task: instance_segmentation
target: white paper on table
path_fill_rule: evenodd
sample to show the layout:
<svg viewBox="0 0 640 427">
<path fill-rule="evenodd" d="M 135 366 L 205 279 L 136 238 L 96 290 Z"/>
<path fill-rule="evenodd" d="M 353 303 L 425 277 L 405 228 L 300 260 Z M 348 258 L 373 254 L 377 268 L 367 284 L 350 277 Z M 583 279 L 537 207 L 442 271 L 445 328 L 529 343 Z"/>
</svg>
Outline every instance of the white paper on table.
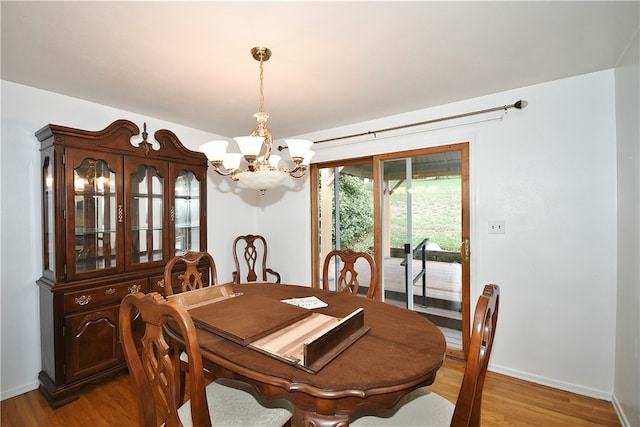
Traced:
<svg viewBox="0 0 640 427">
<path fill-rule="evenodd" d="M 325 302 L 314 296 L 309 296 L 311 297 L 296 298 L 281 300 L 281 302 L 309 309 L 320 308 L 329 306 Z"/>
</svg>

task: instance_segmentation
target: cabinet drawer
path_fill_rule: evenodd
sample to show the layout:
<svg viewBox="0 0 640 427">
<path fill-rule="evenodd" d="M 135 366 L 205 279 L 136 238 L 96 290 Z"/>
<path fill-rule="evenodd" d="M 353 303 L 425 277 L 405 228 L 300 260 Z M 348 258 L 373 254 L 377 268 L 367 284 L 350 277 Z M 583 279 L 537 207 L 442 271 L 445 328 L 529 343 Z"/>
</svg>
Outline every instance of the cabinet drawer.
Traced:
<svg viewBox="0 0 640 427">
<path fill-rule="evenodd" d="M 68 313 L 89 310 L 101 306 L 114 303 L 118 304 L 127 294 L 140 291 L 147 292 L 147 278 L 141 278 L 141 279 L 101 286 L 65 294 L 64 299 L 65 312 Z"/>
<path fill-rule="evenodd" d="M 164 296 L 165 295 L 164 286 L 164 277 L 161 275 L 157 276 L 152 276 L 149 278 L 150 284 L 150 292 L 157 292 Z"/>
</svg>

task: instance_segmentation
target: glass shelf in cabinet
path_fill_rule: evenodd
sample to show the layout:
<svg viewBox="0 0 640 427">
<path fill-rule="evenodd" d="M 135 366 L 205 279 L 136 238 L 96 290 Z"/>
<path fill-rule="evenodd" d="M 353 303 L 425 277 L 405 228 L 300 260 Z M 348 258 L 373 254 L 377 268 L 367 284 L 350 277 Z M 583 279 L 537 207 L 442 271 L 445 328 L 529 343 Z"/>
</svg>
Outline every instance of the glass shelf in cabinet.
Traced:
<svg viewBox="0 0 640 427">
<path fill-rule="evenodd" d="M 76 227 L 75 230 L 75 235 L 78 236 L 86 235 L 101 234 L 115 233 L 118 231 L 114 228 L 110 229 L 98 228 L 80 228 Z"/>
<path fill-rule="evenodd" d="M 164 227 L 160 225 L 158 226 L 149 227 L 143 226 L 133 226 L 129 229 L 134 232 L 139 231 L 160 231 L 164 230 L 165 227 Z"/>
<path fill-rule="evenodd" d="M 91 197 L 97 196 L 114 197 L 118 194 L 117 193 L 116 191 L 105 192 L 97 191 L 84 191 L 74 190 L 74 195 L 76 196 Z"/>
<path fill-rule="evenodd" d="M 135 200 L 136 199 L 149 199 L 147 198 L 163 199 L 164 195 L 161 193 L 132 193 L 131 198 Z"/>
</svg>

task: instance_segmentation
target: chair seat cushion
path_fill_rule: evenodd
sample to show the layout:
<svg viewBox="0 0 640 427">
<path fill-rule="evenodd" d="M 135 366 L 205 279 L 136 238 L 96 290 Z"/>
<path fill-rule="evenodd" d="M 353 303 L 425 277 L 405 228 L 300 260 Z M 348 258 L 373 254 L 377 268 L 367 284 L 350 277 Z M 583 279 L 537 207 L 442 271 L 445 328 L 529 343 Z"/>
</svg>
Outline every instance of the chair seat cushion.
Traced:
<svg viewBox="0 0 640 427">
<path fill-rule="evenodd" d="M 387 426 L 401 426 L 405 427 L 416 426 L 445 427 L 450 426 L 451 421 L 455 407 L 455 405 L 436 393 L 431 392 L 425 388 L 420 388 L 403 397 L 393 409 L 385 410 L 374 408 L 367 408 L 356 412 L 351 418 L 350 425 L 360 427 Z"/>
<path fill-rule="evenodd" d="M 293 407 L 286 399 L 268 400 L 262 399 L 251 385 L 238 381 L 223 379 L 219 379 L 206 386 L 206 393 L 212 426 L 238 427 L 269 426 L 282 426 L 292 417 Z M 193 426 L 191 418 L 191 408 L 190 401 L 186 401 L 178 410 L 179 417 L 185 427 Z"/>
</svg>

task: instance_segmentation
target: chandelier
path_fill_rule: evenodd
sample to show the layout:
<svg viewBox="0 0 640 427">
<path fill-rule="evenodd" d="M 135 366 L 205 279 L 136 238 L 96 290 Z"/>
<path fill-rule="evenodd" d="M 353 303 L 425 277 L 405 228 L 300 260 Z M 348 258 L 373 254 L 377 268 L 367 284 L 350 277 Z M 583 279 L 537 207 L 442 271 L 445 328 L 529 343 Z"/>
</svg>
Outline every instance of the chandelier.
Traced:
<svg viewBox="0 0 640 427">
<path fill-rule="evenodd" d="M 211 141 L 200 146 L 199 150 L 205 154 L 216 172 L 223 176 L 228 176 L 235 181 L 239 181 L 249 188 L 263 191 L 281 185 L 288 176 L 299 178 L 303 176 L 314 152 L 310 148 L 314 142 L 300 139 L 285 139 L 286 147 L 277 147 L 281 150 L 287 148 L 294 165 L 292 169 L 277 165 L 282 157 L 272 154 L 273 144 L 273 138 L 266 124 L 270 114 L 264 111 L 263 72 L 263 63 L 271 58 L 272 51 L 265 47 L 254 47 L 251 51 L 252 57 L 260 63 L 260 102 L 258 112 L 253 115 L 257 120 L 257 128 L 248 136 L 233 137 L 242 153 L 226 153 L 228 142 L 223 140 Z M 243 159 L 245 164 L 241 167 Z"/>
</svg>

